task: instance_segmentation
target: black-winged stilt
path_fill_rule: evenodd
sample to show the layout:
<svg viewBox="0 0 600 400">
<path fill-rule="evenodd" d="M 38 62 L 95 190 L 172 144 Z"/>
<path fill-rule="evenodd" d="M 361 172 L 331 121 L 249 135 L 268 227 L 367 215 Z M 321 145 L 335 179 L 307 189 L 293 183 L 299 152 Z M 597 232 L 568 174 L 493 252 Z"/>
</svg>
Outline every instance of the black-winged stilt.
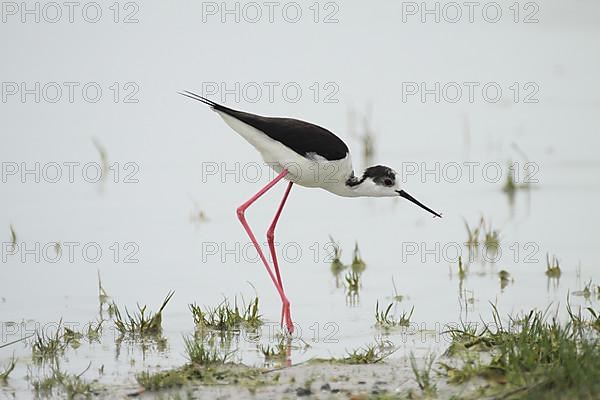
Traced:
<svg viewBox="0 0 600 400">
<path fill-rule="evenodd" d="M 231 109 L 188 91 L 180 94 L 208 105 L 223 118 L 226 123 L 259 151 L 266 163 L 278 173 L 276 177 L 247 201 L 237 208 L 238 217 L 251 240 L 279 294 L 283 303 L 281 321 L 281 325 L 285 321 L 288 332 L 293 333 L 294 328 L 290 312 L 290 304 L 284 292 L 274 245 L 274 233 L 276 225 L 293 184 L 309 187 L 318 187 L 343 197 L 403 197 L 438 217 L 442 216 L 426 206 L 401 189 L 399 175 L 389 167 L 378 165 L 367 168 L 359 178 L 354 173 L 349 150 L 345 143 L 330 131 L 316 125 L 296 119 L 265 117 Z M 289 181 L 287 187 L 270 226 L 267 231 L 267 240 L 273 262 L 275 275 L 272 270 L 245 218 L 246 209 L 283 178 Z"/>
</svg>

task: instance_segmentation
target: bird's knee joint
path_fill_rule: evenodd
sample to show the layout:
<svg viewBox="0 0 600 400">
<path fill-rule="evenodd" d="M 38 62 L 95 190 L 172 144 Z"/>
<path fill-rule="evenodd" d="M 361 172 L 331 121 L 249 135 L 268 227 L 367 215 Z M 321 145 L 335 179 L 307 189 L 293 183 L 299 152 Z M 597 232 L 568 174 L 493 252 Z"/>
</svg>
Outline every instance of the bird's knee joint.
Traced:
<svg viewBox="0 0 600 400">
<path fill-rule="evenodd" d="M 274 230 L 269 229 L 267 232 L 267 241 L 270 242 L 274 242 Z"/>
<path fill-rule="evenodd" d="M 239 219 L 242 220 L 245 218 L 245 209 L 241 206 L 237 208 L 236 212 Z"/>
</svg>

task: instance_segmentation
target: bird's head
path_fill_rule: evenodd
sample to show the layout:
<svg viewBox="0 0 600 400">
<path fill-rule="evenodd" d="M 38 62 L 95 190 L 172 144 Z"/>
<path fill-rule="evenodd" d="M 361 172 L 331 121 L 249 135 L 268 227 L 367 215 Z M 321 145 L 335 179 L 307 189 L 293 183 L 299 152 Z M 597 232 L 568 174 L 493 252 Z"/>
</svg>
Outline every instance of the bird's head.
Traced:
<svg viewBox="0 0 600 400">
<path fill-rule="evenodd" d="M 442 215 L 434 211 L 420 202 L 410 195 L 400 187 L 401 182 L 400 175 L 392 169 L 385 166 L 378 165 L 367 168 L 360 179 L 355 178 L 354 182 L 349 182 L 349 186 L 353 186 L 359 196 L 378 197 L 395 197 L 399 196 L 408 200 L 431 213 L 435 216 L 441 218 Z"/>
</svg>

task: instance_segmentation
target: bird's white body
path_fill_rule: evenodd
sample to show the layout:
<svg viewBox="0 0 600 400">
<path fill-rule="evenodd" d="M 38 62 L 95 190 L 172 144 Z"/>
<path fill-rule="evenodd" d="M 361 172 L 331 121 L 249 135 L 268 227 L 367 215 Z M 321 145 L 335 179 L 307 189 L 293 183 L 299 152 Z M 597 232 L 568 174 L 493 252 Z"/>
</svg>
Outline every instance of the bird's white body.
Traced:
<svg viewBox="0 0 600 400">
<path fill-rule="evenodd" d="M 280 142 L 271 138 L 261 131 L 223 112 L 215 110 L 231 128 L 239 134 L 254 147 L 258 150 L 266 164 L 278 173 L 285 169 L 289 172 L 284 178 L 304 187 L 319 187 L 342 197 L 356 197 L 364 195 L 361 188 L 352 188 L 346 185 L 347 180 L 352 176 L 353 170 L 351 158 L 349 152 L 344 159 L 336 160 L 328 160 L 316 154 L 308 158 L 300 155 Z"/>
</svg>

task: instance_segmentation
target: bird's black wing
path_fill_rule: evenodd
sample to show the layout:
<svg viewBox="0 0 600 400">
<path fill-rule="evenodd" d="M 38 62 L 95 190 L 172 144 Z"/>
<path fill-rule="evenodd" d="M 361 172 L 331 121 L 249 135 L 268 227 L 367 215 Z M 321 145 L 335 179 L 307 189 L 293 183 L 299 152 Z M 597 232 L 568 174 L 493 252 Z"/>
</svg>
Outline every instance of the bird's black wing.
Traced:
<svg viewBox="0 0 600 400">
<path fill-rule="evenodd" d="M 339 160 L 345 158 L 349 151 L 347 145 L 338 137 L 328 130 L 319 126 L 303 121 L 290 118 L 266 117 L 231 109 L 191 92 L 184 91 L 183 95 L 202 102 L 217 110 L 233 117 L 263 132 L 271 138 L 283 144 L 302 156 L 309 157 L 316 154 L 328 160 Z"/>
</svg>

